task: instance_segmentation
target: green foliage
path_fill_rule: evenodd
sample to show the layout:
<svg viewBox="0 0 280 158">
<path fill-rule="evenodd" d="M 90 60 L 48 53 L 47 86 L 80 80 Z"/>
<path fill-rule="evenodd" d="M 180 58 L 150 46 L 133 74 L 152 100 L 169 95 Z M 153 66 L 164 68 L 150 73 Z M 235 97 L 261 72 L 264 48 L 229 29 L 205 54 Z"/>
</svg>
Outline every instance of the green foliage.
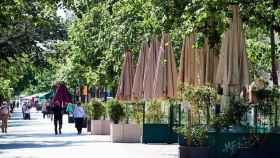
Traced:
<svg viewBox="0 0 280 158">
<path fill-rule="evenodd" d="M 11 84 L 9 80 L 4 80 L 4 79 L 0 77 L 0 86 L 1 84 L 0 89 L 0 103 L 1 105 L 2 101 L 9 99 L 11 97 L 12 89 L 10 88 L 10 84 Z"/>
<path fill-rule="evenodd" d="M 261 76 L 260 72 L 267 72 L 271 71 L 271 51 L 269 38 L 268 31 L 258 28 L 259 29 L 248 28 L 246 32 L 247 39 L 246 43 L 247 47 L 247 53 L 249 61 L 251 62 L 250 67 L 250 73 L 254 80 L 255 79 Z"/>
<path fill-rule="evenodd" d="M 117 124 L 125 117 L 125 113 L 123 105 L 119 102 L 115 100 L 111 100 L 107 101 L 106 105 L 110 119 L 114 122 L 113 123 Z"/>
<path fill-rule="evenodd" d="M 105 106 L 99 101 L 95 99 L 90 100 L 88 103 L 87 103 L 84 105 L 86 113 L 87 113 L 87 117 L 94 120 L 98 120 L 101 119 L 102 116 L 104 116 L 106 109 L 105 111 Z"/>
<path fill-rule="evenodd" d="M 187 144 L 190 146 L 206 146 L 207 144 L 208 130 L 206 126 L 194 126 L 189 128 L 183 127 L 177 128 L 176 131 L 183 136 L 184 136 L 187 141 Z"/>
<path fill-rule="evenodd" d="M 144 104 L 146 103 L 142 102 L 137 102 L 132 105 L 133 107 L 133 113 L 132 111 L 133 115 L 133 119 L 137 122 L 135 123 L 140 124 L 143 122 L 143 112 Z"/>
<path fill-rule="evenodd" d="M 218 130 L 229 127 L 231 125 L 229 120 L 227 116 L 228 115 L 221 115 L 213 117 L 211 121 L 210 126 L 211 127 L 216 128 L 214 129 Z"/>
<path fill-rule="evenodd" d="M 241 121 L 245 114 L 250 108 L 250 106 L 246 103 L 240 100 L 236 101 L 232 100 L 229 107 L 226 112 L 227 117 L 229 122 L 230 123 L 234 125 L 236 124 L 240 124 Z"/>
<path fill-rule="evenodd" d="M 182 99 L 189 102 L 191 105 L 191 109 L 193 114 L 192 117 L 193 117 L 192 120 L 193 120 L 199 124 L 201 124 L 203 120 L 207 120 L 206 121 L 208 124 L 210 120 L 210 109 L 216 105 L 218 101 L 217 98 L 217 91 L 213 88 L 209 86 L 195 86 L 187 85 L 182 88 L 182 90 L 183 94 Z M 202 115 L 202 119 L 201 117 Z"/>
<path fill-rule="evenodd" d="M 177 65 L 179 62 L 180 52 L 183 39 L 186 33 L 197 32 L 197 41 L 194 47 L 201 47 L 206 36 L 209 40 L 210 46 L 218 52 L 221 42 L 222 35 L 228 27 L 228 21 L 232 14 L 228 6 L 235 4 L 240 5 L 242 20 L 246 26 L 247 50 L 251 65 L 252 76 L 258 76 L 259 70 L 271 71 L 271 59 L 269 33 L 269 29 L 280 32 L 280 11 L 278 1 L 266 0 L 259 1 L 237 0 L 171 0 L 166 1 L 156 0 L 79 0 L 35 0 L 31 1 L 15 0 L 2 0 L 0 3 L 1 7 L 0 20 L 0 54 L 1 58 L 0 69 L 0 76 L 11 83 L 10 88 L 14 89 L 14 94 L 18 95 L 23 92 L 30 93 L 50 90 L 55 80 L 63 80 L 72 90 L 77 86 L 84 84 L 103 86 L 115 90 L 118 82 L 124 52 L 131 49 L 136 59 L 142 42 L 147 40 L 156 35 L 160 35 L 163 31 L 170 33 L 175 52 Z M 75 19 L 66 24 L 60 21 L 56 14 L 58 6 L 69 9 L 75 13 Z M 204 104 L 203 101 L 196 100 L 200 104 Z"/>
<path fill-rule="evenodd" d="M 164 118 L 165 113 L 164 113 L 163 109 L 162 102 L 154 100 L 147 102 L 146 106 L 147 108 L 145 115 L 146 121 L 148 123 L 161 123 Z"/>
<path fill-rule="evenodd" d="M 213 118 L 211 121 L 210 126 L 218 130 L 223 128 L 227 128 L 232 125 L 241 125 L 242 118 L 243 118 L 246 113 L 247 112 L 248 112 L 251 107 L 250 105 L 245 102 L 241 100 L 236 100 L 232 99 L 230 104 L 229 107 L 226 108 L 224 113 L 214 117 Z"/>
<path fill-rule="evenodd" d="M 206 0 L 202 1 L 198 0 L 192 0 L 186 7 L 183 15 L 184 23 L 184 27 L 187 33 L 195 32 L 198 33 L 197 46 L 198 47 L 202 47 L 204 42 L 205 37 L 209 37 L 209 43 L 211 48 L 215 48 L 220 42 L 221 44 L 221 36 L 228 26 L 228 22 L 226 18 L 230 16 L 230 12 L 228 10 L 228 1 L 224 0 L 215 1 L 211 0 Z"/>
<path fill-rule="evenodd" d="M 40 61 L 42 49 L 38 44 L 39 43 L 43 44 L 47 40 L 61 39 L 65 37 L 65 32 L 63 32 L 62 26 L 59 22 L 59 19 L 56 15 L 57 6 L 58 0 L 36 0 L 32 1 L 14 0 L 2 0 L 0 3 L 1 8 L 0 17 L 0 54 L 1 58 L 6 60 L 10 57 L 15 58 L 19 55 L 23 53 L 27 53 L 31 57 L 35 59 Z"/>
</svg>

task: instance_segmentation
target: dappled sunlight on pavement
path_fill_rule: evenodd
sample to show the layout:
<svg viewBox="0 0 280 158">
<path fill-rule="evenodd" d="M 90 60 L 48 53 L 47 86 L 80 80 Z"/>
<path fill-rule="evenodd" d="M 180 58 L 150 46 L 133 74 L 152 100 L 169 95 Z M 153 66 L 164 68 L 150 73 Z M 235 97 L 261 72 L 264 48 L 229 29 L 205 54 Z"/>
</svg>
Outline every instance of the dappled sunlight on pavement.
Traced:
<svg viewBox="0 0 280 158">
<path fill-rule="evenodd" d="M 31 116 L 31 120 L 23 120 L 20 111 L 16 111 L 9 122 L 8 134 L 0 134 L 0 158 L 46 158 L 50 157 L 54 158 L 57 157 L 78 158 L 82 156 L 84 158 L 88 157 L 103 158 L 115 157 L 126 158 L 178 158 L 178 145 L 146 144 L 134 143 L 130 144 L 126 143 L 111 143 L 109 136 L 93 136 L 86 132 L 86 129 L 83 129 L 83 135 L 77 136 L 74 124 L 68 124 L 66 114 L 64 117 L 63 123 L 62 135 L 54 135 L 53 122 L 49 119 L 43 119 L 41 112 L 32 111 Z"/>
</svg>

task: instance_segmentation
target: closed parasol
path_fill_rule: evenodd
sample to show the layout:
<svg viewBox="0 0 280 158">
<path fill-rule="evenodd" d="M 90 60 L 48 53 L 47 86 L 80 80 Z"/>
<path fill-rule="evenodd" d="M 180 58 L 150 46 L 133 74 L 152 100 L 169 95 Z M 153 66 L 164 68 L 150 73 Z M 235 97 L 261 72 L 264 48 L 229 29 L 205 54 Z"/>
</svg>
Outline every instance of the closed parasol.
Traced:
<svg viewBox="0 0 280 158">
<path fill-rule="evenodd" d="M 218 55 L 215 54 L 212 49 L 209 48 L 208 41 L 209 40 L 205 39 L 204 46 L 201 48 L 194 48 L 193 46 L 195 42 L 196 37 L 194 33 L 191 34 L 191 35 L 185 38 L 182 49 L 181 54 L 180 64 L 179 75 L 179 80 L 181 83 L 185 83 L 195 85 L 200 85 L 213 84 L 215 77 L 216 72 L 218 63 Z"/>
<path fill-rule="evenodd" d="M 224 91 L 224 95 L 229 96 L 227 95 L 232 95 L 236 96 L 240 94 L 241 89 L 248 86 L 249 84 L 248 62 L 247 57 L 245 51 L 245 40 L 244 33 L 242 27 L 242 22 L 240 17 L 239 8 L 238 6 L 231 6 L 233 13 L 233 19 L 232 17 L 229 30 L 225 32 L 222 43 L 221 51 L 220 56 L 216 78 L 216 84 L 222 85 Z"/>
<path fill-rule="evenodd" d="M 136 68 L 136 70 L 133 83 L 132 94 L 132 99 L 138 100 L 144 97 L 144 82 L 145 68 L 147 64 L 148 55 L 149 47 L 149 43 L 147 42 L 146 41 L 143 45 L 139 55 L 138 62 Z"/>
<path fill-rule="evenodd" d="M 157 63 L 159 53 L 160 43 L 157 36 L 155 38 L 151 40 L 149 49 L 148 54 L 147 62 L 145 67 L 144 76 L 143 86 L 144 94 L 144 99 L 148 100 L 152 98 L 153 92 L 153 87 L 155 75 Z"/>
<path fill-rule="evenodd" d="M 133 84 L 134 74 L 135 68 L 133 64 L 132 54 L 129 50 L 126 54 L 124 62 L 122 68 L 121 76 L 120 79 L 116 96 L 117 99 L 120 100 L 124 101 L 125 100 L 131 100 L 132 92 L 132 88 Z"/>
<path fill-rule="evenodd" d="M 163 33 L 157 63 L 156 73 L 155 76 L 153 88 L 153 97 L 156 98 L 171 98 L 176 96 L 177 92 L 177 73 L 176 66 L 175 57 L 172 50 L 172 45 L 170 39 L 170 35 L 165 33 Z"/>
</svg>

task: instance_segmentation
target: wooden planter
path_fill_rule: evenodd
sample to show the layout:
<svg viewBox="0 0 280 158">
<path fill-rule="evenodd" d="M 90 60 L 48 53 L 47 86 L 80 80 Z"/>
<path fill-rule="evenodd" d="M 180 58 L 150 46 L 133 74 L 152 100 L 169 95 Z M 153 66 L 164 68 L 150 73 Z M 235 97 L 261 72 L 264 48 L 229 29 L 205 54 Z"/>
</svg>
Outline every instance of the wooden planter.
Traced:
<svg viewBox="0 0 280 158">
<path fill-rule="evenodd" d="M 91 134 L 96 135 L 110 135 L 110 126 L 111 122 L 108 120 L 91 120 Z"/>
<path fill-rule="evenodd" d="M 112 123 L 110 128 L 111 140 L 112 142 L 121 143 L 137 143 L 141 142 L 142 132 L 142 131 L 141 127 L 137 124 L 124 124 L 122 123 L 118 124 L 114 124 Z"/>
<path fill-rule="evenodd" d="M 209 156 L 209 151 L 208 147 L 200 147 L 184 146 L 179 146 L 179 158 L 208 158 Z"/>
</svg>

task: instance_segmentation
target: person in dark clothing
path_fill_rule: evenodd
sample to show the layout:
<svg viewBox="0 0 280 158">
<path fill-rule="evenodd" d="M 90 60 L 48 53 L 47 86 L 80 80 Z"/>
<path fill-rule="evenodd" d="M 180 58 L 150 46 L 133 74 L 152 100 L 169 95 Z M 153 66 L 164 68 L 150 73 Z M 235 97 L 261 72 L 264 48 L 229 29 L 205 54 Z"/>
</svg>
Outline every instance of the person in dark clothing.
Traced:
<svg viewBox="0 0 280 158">
<path fill-rule="evenodd" d="M 63 133 L 61 132 L 62 128 L 63 120 L 62 122 L 63 116 L 63 109 L 62 107 L 58 105 L 54 105 L 52 108 L 53 113 L 54 117 L 54 124 L 55 134 L 57 135 L 59 131 L 59 134 Z M 59 128 L 57 129 L 58 124 L 59 124 Z"/>
</svg>

